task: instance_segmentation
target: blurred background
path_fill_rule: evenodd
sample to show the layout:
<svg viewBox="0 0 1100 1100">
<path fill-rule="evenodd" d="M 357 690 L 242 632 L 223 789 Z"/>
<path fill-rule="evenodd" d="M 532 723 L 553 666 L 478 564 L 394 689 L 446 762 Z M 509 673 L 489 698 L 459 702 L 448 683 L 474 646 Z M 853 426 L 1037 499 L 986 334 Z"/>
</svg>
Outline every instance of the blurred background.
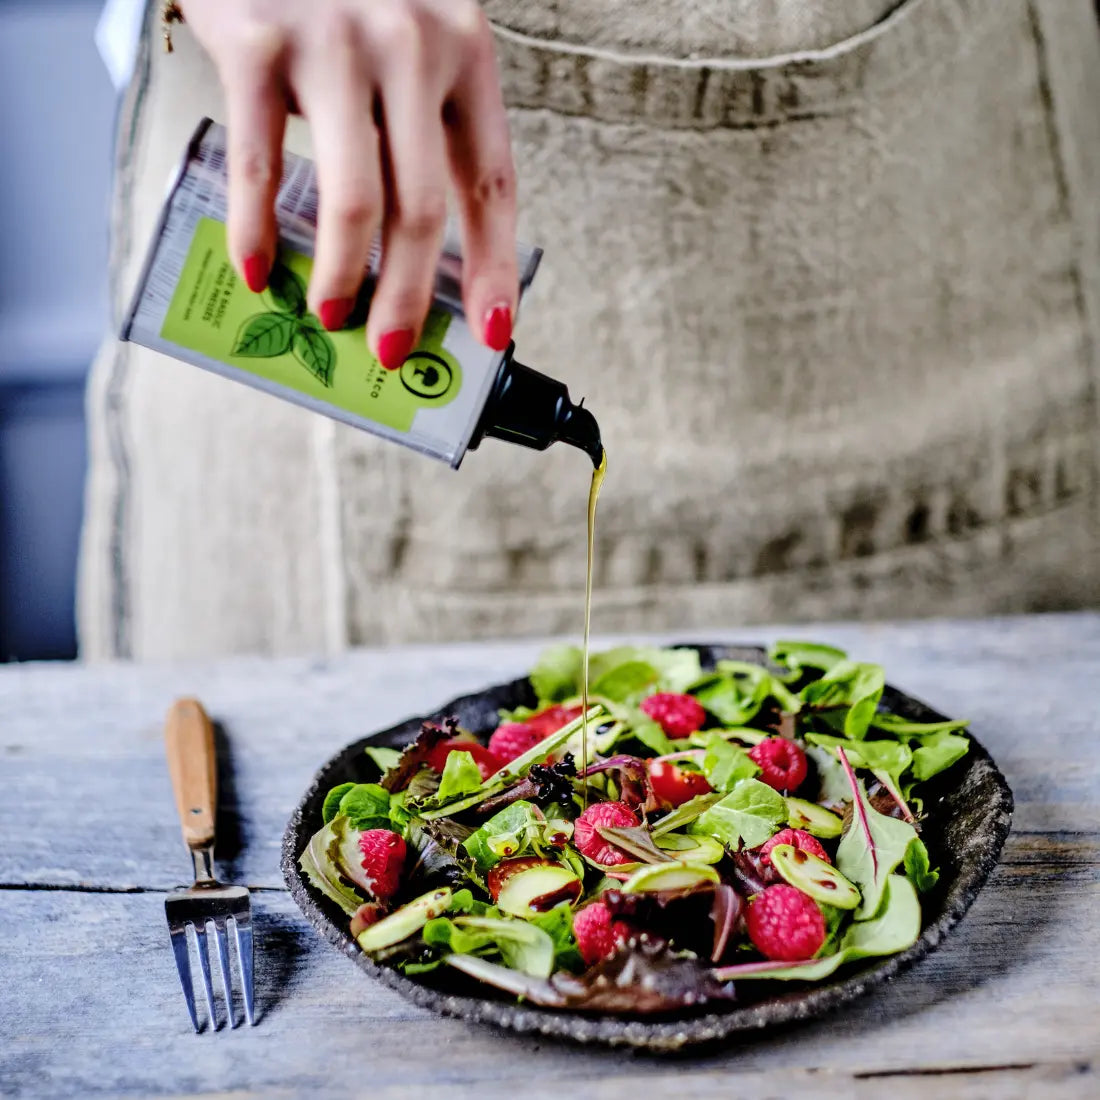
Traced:
<svg viewBox="0 0 1100 1100">
<path fill-rule="evenodd" d="M 0 0 L 0 333 L 0 660 L 74 657 L 76 651 L 73 603 L 85 463 L 83 390 L 86 374 L 107 323 L 106 302 L 108 207 L 115 94 L 93 38 L 103 0 Z"/>
</svg>

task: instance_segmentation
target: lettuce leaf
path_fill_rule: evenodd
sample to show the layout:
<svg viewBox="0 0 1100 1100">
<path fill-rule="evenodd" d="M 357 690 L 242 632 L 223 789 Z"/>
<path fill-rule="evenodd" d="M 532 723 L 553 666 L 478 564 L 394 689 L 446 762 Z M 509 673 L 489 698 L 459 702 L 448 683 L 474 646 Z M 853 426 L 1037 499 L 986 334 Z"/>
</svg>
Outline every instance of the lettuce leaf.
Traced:
<svg viewBox="0 0 1100 1100">
<path fill-rule="evenodd" d="M 950 767 L 967 755 L 969 748 L 969 738 L 947 731 L 943 731 L 927 738 L 912 754 L 912 773 L 915 780 L 922 781 L 929 779 Z"/>
<path fill-rule="evenodd" d="M 341 827 L 343 823 L 342 819 L 336 818 L 314 834 L 299 860 L 299 865 L 313 886 L 351 916 L 366 900 L 350 885 L 341 869 L 338 856 L 342 836 Z"/>
<path fill-rule="evenodd" d="M 771 663 L 790 670 L 794 675 L 789 679 L 796 679 L 807 670 L 827 672 L 837 664 L 847 659 L 847 655 L 844 651 L 824 644 L 798 641 L 777 641 L 769 647 L 768 658 Z"/>
<path fill-rule="evenodd" d="M 519 800 L 504 808 L 484 823 L 462 843 L 462 847 L 474 861 L 480 872 L 486 872 L 502 859 L 520 855 L 527 845 L 530 831 L 540 826 L 531 802 Z"/>
<path fill-rule="evenodd" d="M 489 953 L 499 954 L 506 966 L 534 978 L 548 979 L 553 971 L 556 952 L 554 941 L 549 933 L 535 922 L 517 919 L 471 916 L 439 917 L 428 922 L 423 929 L 423 941 L 432 946 L 442 947 L 456 954 L 468 955 Z"/>
<path fill-rule="evenodd" d="M 480 772 L 471 753 L 464 751 L 451 751 L 447 756 L 440 784 L 436 796 L 441 802 L 470 793 L 480 788 L 482 782 Z"/>
<path fill-rule="evenodd" d="M 352 784 L 339 801 L 338 813 L 347 817 L 352 827 L 360 831 L 378 828 L 390 828 L 390 794 L 378 784 Z"/>
<path fill-rule="evenodd" d="M 347 782 L 334 787 L 327 793 L 322 806 L 322 820 L 326 824 L 333 820 L 339 813 L 340 802 L 344 795 L 354 787 L 355 783 Z"/>
<path fill-rule="evenodd" d="M 706 744 L 706 752 L 702 765 L 702 771 L 713 789 L 720 792 L 730 792 L 739 780 L 746 778 L 752 778 L 759 774 L 760 769 L 751 758 L 746 750 L 730 743 L 717 734 L 712 734 Z"/>
<path fill-rule="evenodd" d="M 771 837 L 786 822 L 787 810 L 784 798 L 771 787 L 755 779 L 747 778 L 737 782 L 732 791 L 709 808 L 688 827 L 688 833 L 710 835 L 729 848 L 736 849 L 741 845 L 747 848 L 756 847 Z"/>
<path fill-rule="evenodd" d="M 812 682 L 802 689 L 801 698 L 810 709 L 831 709 L 846 707 L 842 729 L 849 739 L 863 740 L 875 717 L 885 686 L 884 670 L 881 665 L 843 661 L 834 665 L 818 680 Z"/>
</svg>

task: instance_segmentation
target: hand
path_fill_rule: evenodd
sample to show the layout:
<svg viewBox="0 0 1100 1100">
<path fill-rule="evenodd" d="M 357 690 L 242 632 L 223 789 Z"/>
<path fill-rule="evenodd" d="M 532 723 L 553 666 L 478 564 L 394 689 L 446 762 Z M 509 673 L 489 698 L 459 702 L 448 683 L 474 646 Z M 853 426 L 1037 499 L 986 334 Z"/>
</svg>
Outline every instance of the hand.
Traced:
<svg viewBox="0 0 1100 1100">
<path fill-rule="evenodd" d="M 462 225 L 464 260 L 464 305 L 472 330 L 499 351 L 510 339 L 518 289 L 515 250 L 515 177 L 490 28 L 475 0 L 187 0 L 181 5 L 188 23 L 217 66 L 227 102 L 229 188 L 228 239 L 232 259 L 253 291 L 265 286 L 277 245 L 274 203 L 281 173 L 282 145 L 288 111 L 300 111 L 311 123 L 320 199 L 315 261 L 309 292 L 310 307 L 329 329 L 342 327 L 350 313 L 366 267 L 371 241 L 381 226 L 385 254 L 368 321 L 368 342 L 385 367 L 397 368 L 414 346 L 429 306 L 446 217 L 448 173 L 452 182 Z"/>
</svg>

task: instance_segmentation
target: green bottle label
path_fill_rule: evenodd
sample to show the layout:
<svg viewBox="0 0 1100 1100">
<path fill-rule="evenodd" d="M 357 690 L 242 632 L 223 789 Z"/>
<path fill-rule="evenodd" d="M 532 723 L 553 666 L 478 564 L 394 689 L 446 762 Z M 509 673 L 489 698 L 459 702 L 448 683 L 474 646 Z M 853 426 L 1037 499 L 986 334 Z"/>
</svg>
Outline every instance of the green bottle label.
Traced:
<svg viewBox="0 0 1100 1100">
<path fill-rule="evenodd" d="M 280 250 L 265 291 L 254 295 L 236 274 L 228 255 L 225 224 L 209 217 L 199 218 L 160 332 L 161 339 L 267 381 L 400 432 L 409 432 L 418 410 L 444 407 L 453 401 L 462 387 L 462 371 L 457 359 L 443 345 L 453 316 L 442 309 L 431 310 L 417 348 L 397 372 L 384 369 L 367 347 L 363 324 L 329 333 L 306 307 L 306 289 L 313 261 L 307 256 L 285 248 Z"/>
</svg>

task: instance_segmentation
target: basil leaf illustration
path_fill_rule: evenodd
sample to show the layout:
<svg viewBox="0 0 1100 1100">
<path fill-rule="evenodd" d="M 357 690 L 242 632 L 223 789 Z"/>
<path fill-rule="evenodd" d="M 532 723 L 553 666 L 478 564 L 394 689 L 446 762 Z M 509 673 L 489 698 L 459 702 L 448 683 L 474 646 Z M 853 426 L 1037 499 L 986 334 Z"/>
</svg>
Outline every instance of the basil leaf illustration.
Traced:
<svg viewBox="0 0 1100 1100">
<path fill-rule="evenodd" d="M 243 357 L 268 358 L 286 353 L 290 347 L 296 324 L 294 318 L 278 313 L 267 313 L 253 316 L 244 323 L 239 332 L 232 354 Z"/>
<path fill-rule="evenodd" d="M 281 262 L 276 261 L 271 270 L 265 293 L 277 311 L 300 317 L 306 313 L 306 292 L 304 283 L 297 275 Z"/>
<path fill-rule="evenodd" d="M 295 355 L 311 374 L 327 387 L 332 387 L 336 356 L 334 346 L 326 333 L 306 322 L 299 322 L 293 333 L 293 350 Z"/>
</svg>

